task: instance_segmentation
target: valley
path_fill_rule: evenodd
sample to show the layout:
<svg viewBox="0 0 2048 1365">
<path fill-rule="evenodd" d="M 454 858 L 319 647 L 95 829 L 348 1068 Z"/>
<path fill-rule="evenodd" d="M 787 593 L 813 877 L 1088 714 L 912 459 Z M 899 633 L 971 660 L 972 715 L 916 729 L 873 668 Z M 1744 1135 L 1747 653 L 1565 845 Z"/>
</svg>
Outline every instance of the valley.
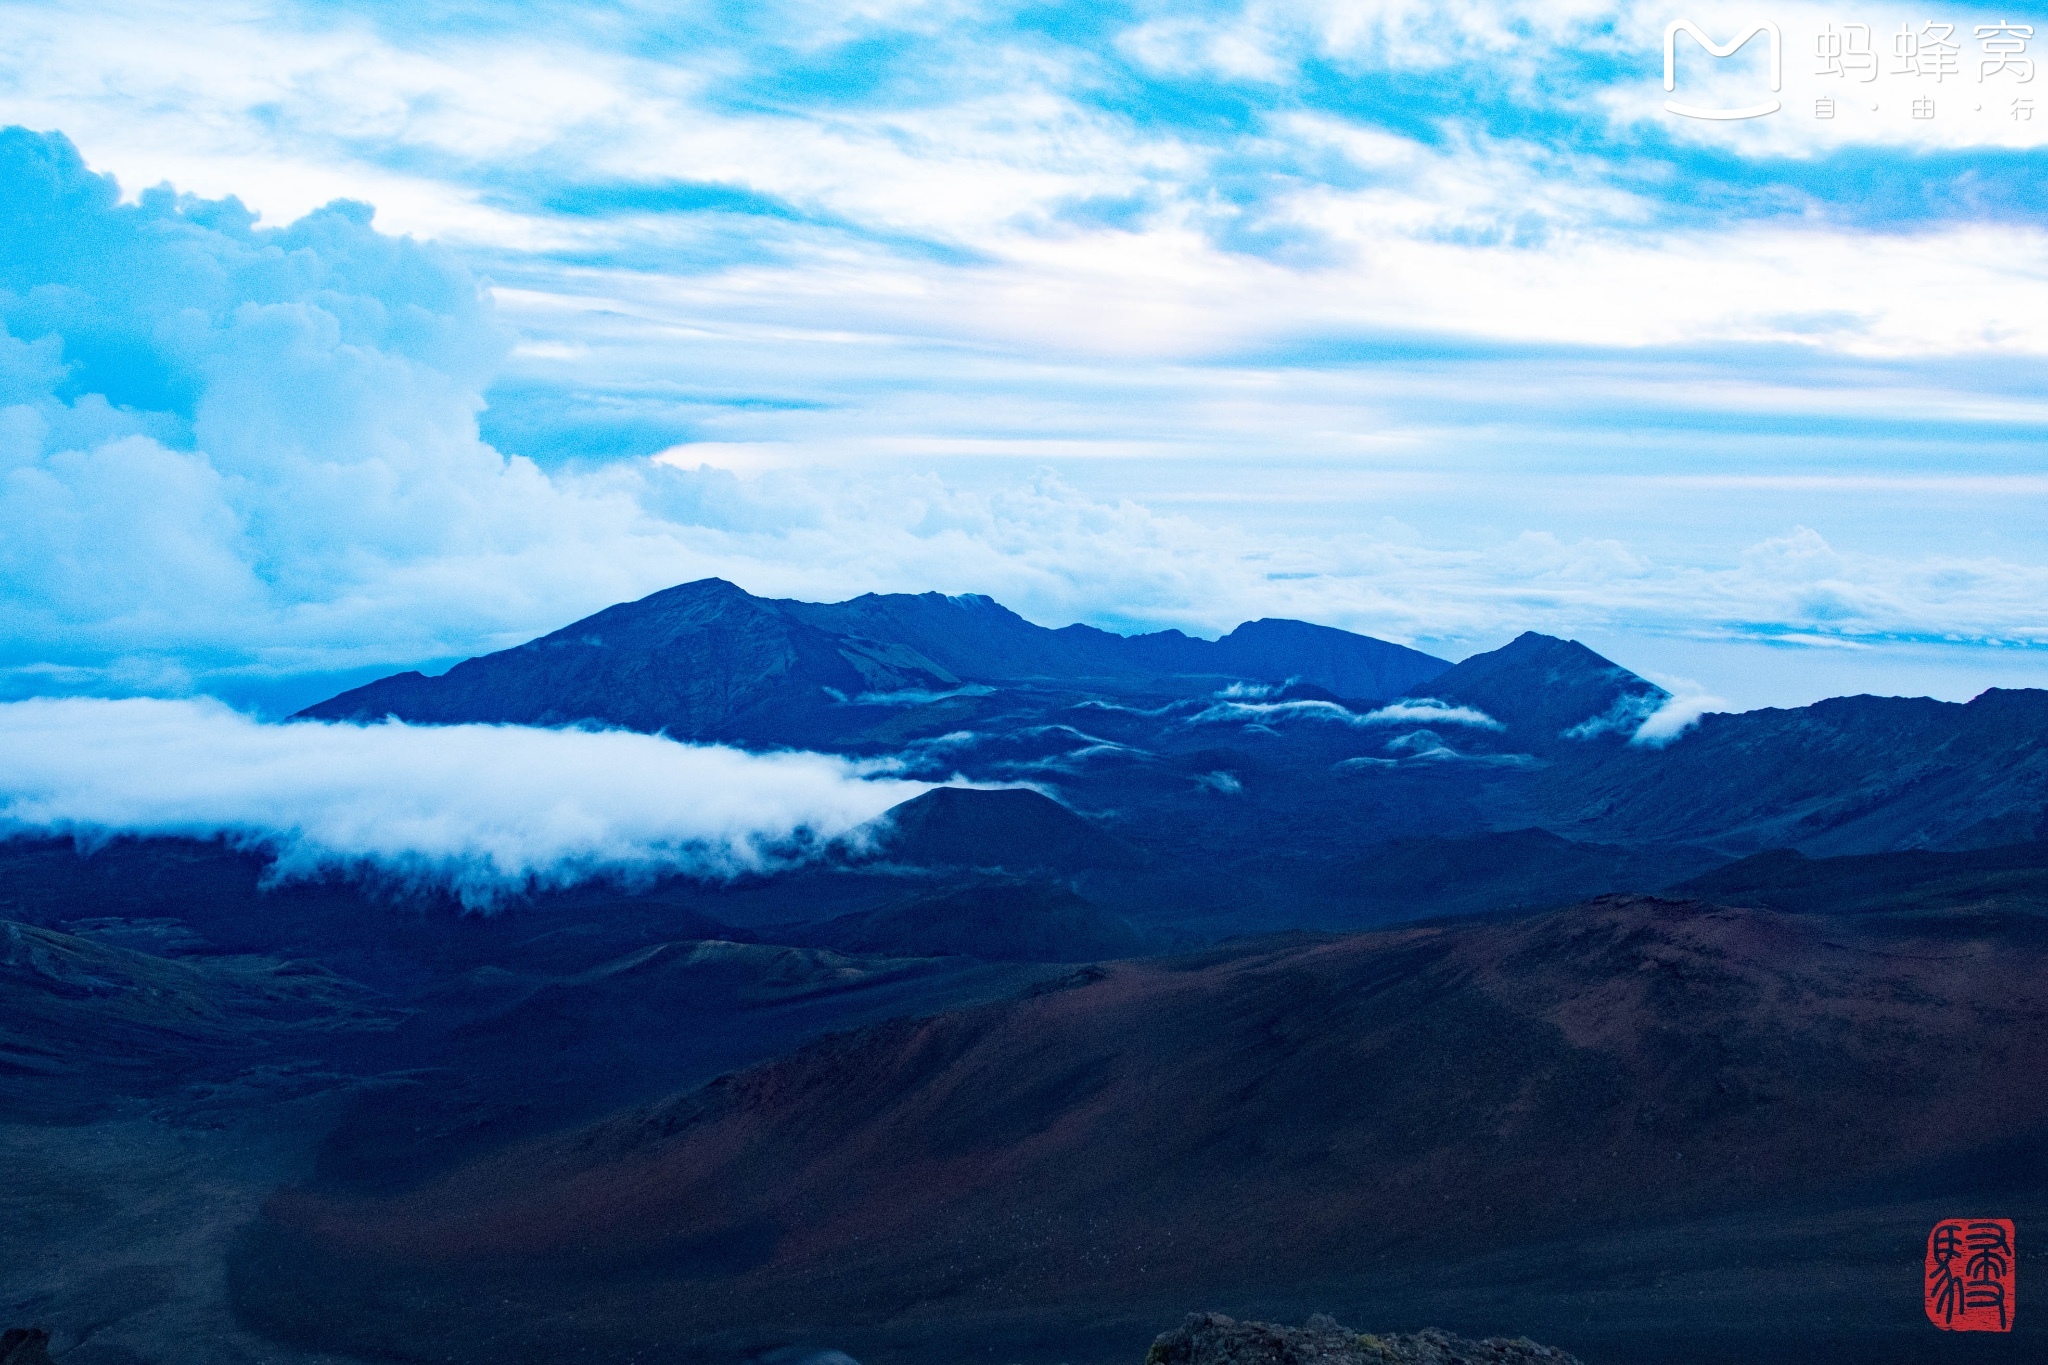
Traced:
<svg viewBox="0 0 2048 1365">
<path fill-rule="evenodd" d="M 1702 719 L 1648 742 L 1639 733 L 1671 698 L 1576 643 L 1533 634 L 1459 664 L 1300 622 L 1252 622 L 1219 642 L 1032 627 L 983 598 L 868 598 L 828 605 L 765 601 L 713 580 L 670 590 L 432 679 L 404 674 L 313 707 L 301 724 L 543 724 L 624 727 L 759 750 L 818 747 L 933 786 L 794 865 L 724 876 L 596 875 L 469 905 L 447 888 L 355 867 L 282 878 L 261 845 L 221 838 L 17 832 L 0 851 L 0 1313 L 48 1327 L 63 1362 L 800 1361 L 837 1349 L 867 1364 L 1130 1362 L 1189 1310 L 1539 1338 L 1596 1365 L 1737 1361 L 2023 1360 L 2040 1350 L 2032 1314 L 1996 1342 L 1930 1334 L 1913 1291 L 1926 1226 L 1961 1209 L 2030 1221 L 2047 1201 L 2048 694 L 1992 691 L 1967 704 L 1866 697 Z"/>
</svg>

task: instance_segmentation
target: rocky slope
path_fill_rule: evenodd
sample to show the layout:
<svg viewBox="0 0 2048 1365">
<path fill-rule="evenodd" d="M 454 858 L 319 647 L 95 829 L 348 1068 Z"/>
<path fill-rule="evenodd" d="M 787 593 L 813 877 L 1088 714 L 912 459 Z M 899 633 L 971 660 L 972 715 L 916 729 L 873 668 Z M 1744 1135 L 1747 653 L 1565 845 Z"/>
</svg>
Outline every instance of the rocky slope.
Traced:
<svg viewBox="0 0 2048 1365">
<path fill-rule="evenodd" d="M 2047 1213 L 2048 1088 L 2018 1079 L 2048 1075 L 2048 934 L 2034 916 L 1813 917 L 1616 897 L 1533 918 L 1230 945 L 1197 957 L 1111 964 L 1012 1000 L 844 1035 L 581 1134 L 510 1150 L 404 1194 L 371 1200 L 284 1193 L 238 1274 L 246 1310 L 332 1346 L 363 1345 L 355 1323 L 385 1321 L 435 1358 L 487 1360 L 470 1303 L 489 1302 L 493 1329 L 541 1344 L 571 1315 L 583 1340 L 626 1355 L 657 1340 L 740 1347 L 811 1343 L 902 1362 L 958 1360 L 952 1344 L 974 1339 L 1005 1360 L 1107 1359 L 1150 1338 L 1141 1325 L 1177 1302 L 1361 1304 L 1457 1329 L 1528 1330 L 1594 1361 L 1865 1360 L 1871 1343 L 1925 1327 L 1910 1293 L 1925 1225 L 1917 1199 Z M 1814 1351 L 1812 1313 L 1838 1322 L 1837 1354 Z M 1716 1337 L 1696 1331 L 1709 1299 Z"/>
<path fill-rule="evenodd" d="M 1522 1339 L 1490 1338 L 1476 1342 L 1431 1329 L 1417 1333 L 1380 1335 L 1353 1331 L 1326 1315 L 1314 1315 L 1300 1329 L 1266 1322 L 1239 1322 L 1219 1313 L 1199 1313 L 1154 1340 L 1145 1365 L 1581 1365 L 1571 1354 Z"/>
<path fill-rule="evenodd" d="M 292 1060 L 309 1050 L 307 1035 L 388 1032 L 398 1020 L 372 993 L 313 962 L 242 956 L 179 960 L 28 924 L 0 920 L 0 1111 L 12 1118 L 82 1118 L 129 1096 L 161 1095 L 207 1070 L 241 1071 L 269 1057 Z"/>
</svg>

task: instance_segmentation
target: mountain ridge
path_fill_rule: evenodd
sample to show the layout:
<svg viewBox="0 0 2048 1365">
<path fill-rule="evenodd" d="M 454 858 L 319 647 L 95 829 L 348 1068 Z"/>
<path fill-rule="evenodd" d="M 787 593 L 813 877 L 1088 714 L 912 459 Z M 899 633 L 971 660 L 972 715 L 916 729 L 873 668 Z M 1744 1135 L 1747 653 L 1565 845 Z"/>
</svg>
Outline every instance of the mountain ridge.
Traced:
<svg viewBox="0 0 2048 1365">
<path fill-rule="evenodd" d="M 1349 848 L 1427 836 L 1461 838 L 1539 828 L 1582 845 L 1607 847 L 1621 883 L 1589 866 L 1571 886 L 1625 885 L 1644 865 L 1631 849 L 1694 847 L 1732 858 L 1784 845 L 1817 855 L 2008 844 L 2048 836 L 2048 692 L 1991 689 L 1965 705 L 1913 698 L 1835 697 L 1803 708 L 1708 714 L 1659 746 L 1632 742 L 1671 693 L 1577 642 L 1531 632 L 1454 664 L 1331 628 L 1264 617 L 1211 642 L 1170 631 L 1127 637 L 1085 626 L 1038 627 L 984 595 L 870 594 L 831 604 L 759 598 L 712 578 L 619 604 L 516 648 L 462 662 L 438 679 L 399 674 L 307 709 L 307 719 L 619 725 L 694 740 L 888 757 L 907 775 L 935 783 L 1044 788 L 1072 809 L 1094 812 L 1144 859 L 1170 847 L 1183 868 L 1232 863 L 1225 881 L 1191 869 L 1175 883 L 1171 899 L 1198 918 L 1233 885 L 1238 904 L 1277 907 L 1261 924 L 1232 909 L 1239 930 L 1299 923 L 1346 924 L 1289 865 Z M 962 848 L 939 863 L 1000 863 Z"/>
<path fill-rule="evenodd" d="M 1041 628 L 983 595 L 866 595 L 836 604 L 757 598 L 725 580 L 706 578 L 615 605 L 519 646 L 463 661 L 438 677 L 403 672 L 348 691 L 297 713 L 302 719 L 379 720 L 388 715 L 429 724 L 468 721 L 552 725 L 592 721 L 692 738 L 794 743 L 844 727 L 847 714 L 982 685 L 1055 682 L 1117 692 L 1200 693 L 1228 681 L 1278 684 L 1296 676 L 1348 696 L 1391 697 L 1452 667 L 1448 662 L 1399 645 L 1327 627 L 1270 619 L 1247 623 L 1216 642 L 1171 631 L 1127 637 L 1087 626 Z"/>
</svg>

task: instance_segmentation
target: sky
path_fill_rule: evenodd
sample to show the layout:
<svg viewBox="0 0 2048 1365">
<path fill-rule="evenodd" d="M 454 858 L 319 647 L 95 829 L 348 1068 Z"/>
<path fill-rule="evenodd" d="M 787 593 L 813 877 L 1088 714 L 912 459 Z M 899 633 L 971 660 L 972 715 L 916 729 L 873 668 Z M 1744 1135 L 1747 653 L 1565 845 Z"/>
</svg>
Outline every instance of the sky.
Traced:
<svg viewBox="0 0 2048 1365">
<path fill-rule="evenodd" d="M 1988 685 L 2048 685 L 2048 234 L 2048 75 L 2048 9 L 1608 3 L 990 4 L 227 4 L 0 4 L 0 697 L 204 697 L 275 716 L 372 677 L 511 645 L 619 600 L 713 574 L 762 594 L 834 601 L 863 591 L 986 592 L 1037 622 L 1216 633 L 1261 615 L 1319 620 L 1458 658 L 1534 629 L 1578 639 L 1678 692 L 1737 709 L 1861 691 L 1965 699 Z M 1782 40 L 1773 91 L 1766 33 L 1721 59 L 1680 33 L 1664 89 L 1665 26 L 1683 18 L 1721 44 L 1766 19 Z M 1686 118 L 1665 107 L 1781 106 L 1753 119 Z"/>
</svg>

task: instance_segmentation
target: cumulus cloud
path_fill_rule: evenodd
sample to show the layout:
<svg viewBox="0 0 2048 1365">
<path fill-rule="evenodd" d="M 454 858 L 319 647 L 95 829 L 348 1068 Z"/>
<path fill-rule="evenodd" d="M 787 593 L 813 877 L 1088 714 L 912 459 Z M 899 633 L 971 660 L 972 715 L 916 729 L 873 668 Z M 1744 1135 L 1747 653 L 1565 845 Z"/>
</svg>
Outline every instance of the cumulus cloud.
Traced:
<svg viewBox="0 0 2048 1365">
<path fill-rule="evenodd" d="M 0 703 L 0 830 L 67 833 L 88 840 L 123 834 L 224 837 L 274 853 L 279 876 L 354 869 L 450 887 L 469 904 L 485 905 L 507 893 L 606 875 L 634 878 L 673 872 L 715 877 L 782 866 L 811 855 L 932 785 L 894 778 L 886 766 L 800 752 L 757 754 L 639 734 L 474 725 L 436 727 L 258 722 L 211 701 L 73 699 Z"/>
<path fill-rule="evenodd" d="M 469 615 L 468 637 L 553 598 L 558 605 L 630 586 L 644 518 L 625 498 L 563 489 L 526 461 L 504 457 L 477 438 L 479 394 L 507 345 L 472 274 L 444 252 L 374 231 L 367 206 L 337 203 L 282 229 L 259 229 L 236 201 L 198 201 L 158 189 L 124 205 L 112 180 L 89 172 L 65 139 L 5 129 L 0 143 L 0 457 L 0 597 L 11 622 L 0 661 L 105 680 L 126 670 L 143 689 L 178 685 L 177 672 L 236 665 L 290 672 L 424 648 L 430 656 L 454 617 Z"/>
</svg>

